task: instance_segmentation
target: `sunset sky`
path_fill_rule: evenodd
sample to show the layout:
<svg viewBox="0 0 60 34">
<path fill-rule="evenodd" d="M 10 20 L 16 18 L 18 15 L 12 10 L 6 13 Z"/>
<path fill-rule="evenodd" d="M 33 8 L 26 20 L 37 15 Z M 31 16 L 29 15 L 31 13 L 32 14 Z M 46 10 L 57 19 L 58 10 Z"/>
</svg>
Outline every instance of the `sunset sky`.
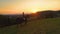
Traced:
<svg viewBox="0 0 60 34">
<path fill-rule="evenodd" d="M 37 11 L 50 10 L 60 10 L 60 0 L 0 0 L 0 14 L 19 14 L 23 12 L 28 13 L 32 13 Z"/>
</svg>

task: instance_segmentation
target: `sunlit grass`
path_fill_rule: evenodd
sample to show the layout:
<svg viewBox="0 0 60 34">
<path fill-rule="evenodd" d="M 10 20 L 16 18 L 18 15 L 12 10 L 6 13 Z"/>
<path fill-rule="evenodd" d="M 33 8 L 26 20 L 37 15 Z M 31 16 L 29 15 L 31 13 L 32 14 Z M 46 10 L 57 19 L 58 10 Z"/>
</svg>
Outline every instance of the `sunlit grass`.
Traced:
<svg viewBox="0 0 60 34">
<path fill-rule="evenodd" d="M 60 18 L 47 18 L 49 19 L 36 20 L 34 20 L 27 23 L 29 24 L 24 25 L 21 27 L 17 28 L 17 25 L 7 27 L 3 28 L 0 28 L 0 34 L 59 34 L 60 32 Z"/>
</svg>

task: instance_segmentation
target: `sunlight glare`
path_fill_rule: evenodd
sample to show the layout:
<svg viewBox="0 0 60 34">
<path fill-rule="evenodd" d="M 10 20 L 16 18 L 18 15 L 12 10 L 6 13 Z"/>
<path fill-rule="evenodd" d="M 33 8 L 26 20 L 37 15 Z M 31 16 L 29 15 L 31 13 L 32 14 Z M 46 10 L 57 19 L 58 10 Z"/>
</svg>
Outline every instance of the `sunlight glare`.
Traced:
<svg viewBox="0 0 60 34">
<path fill-rule="evenodd" d="M 32 9 L 32 13 L 35 13 L 39 10 L 36 9 Z"/>
</svg>

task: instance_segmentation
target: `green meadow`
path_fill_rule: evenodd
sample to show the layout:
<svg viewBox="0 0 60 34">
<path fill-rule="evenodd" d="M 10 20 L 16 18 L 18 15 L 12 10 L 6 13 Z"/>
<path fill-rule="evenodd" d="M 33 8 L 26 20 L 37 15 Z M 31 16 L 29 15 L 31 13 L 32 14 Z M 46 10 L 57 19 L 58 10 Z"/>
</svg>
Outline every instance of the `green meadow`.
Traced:
<svg viewBox="0 0 60 34">
<path fill-rule="evenodd" d="M 26 24 L 21 26 L 18 25 L 17 27 L 17 25 L 9 26 L 1 28 L 0 29 L 0 34 L 60 34 L 60 18 L 47 18 L 49 19 L 45 19 L 39 20 L 40 19 L 30 21 Z"/>
</svg>

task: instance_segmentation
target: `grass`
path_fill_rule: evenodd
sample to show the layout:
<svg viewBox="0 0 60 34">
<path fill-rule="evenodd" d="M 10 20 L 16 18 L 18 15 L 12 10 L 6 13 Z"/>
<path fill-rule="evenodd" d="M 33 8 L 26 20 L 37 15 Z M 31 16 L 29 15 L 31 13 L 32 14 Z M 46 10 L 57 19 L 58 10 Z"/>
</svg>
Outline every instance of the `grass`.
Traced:
<svg viewBox="0 0 60 34">
<path fill-rule="evenodd" d="M 0 28 L 0 34 L 60 34 L 60 18 L 47 18 L 49 19 L 36 20 L 28 22 L 28 24 L 24 25 L 21 27 L 19 25 L 19 28 L 17 28 L 17 25 L 7 27 L 3 28 Z"/>
</svg>

